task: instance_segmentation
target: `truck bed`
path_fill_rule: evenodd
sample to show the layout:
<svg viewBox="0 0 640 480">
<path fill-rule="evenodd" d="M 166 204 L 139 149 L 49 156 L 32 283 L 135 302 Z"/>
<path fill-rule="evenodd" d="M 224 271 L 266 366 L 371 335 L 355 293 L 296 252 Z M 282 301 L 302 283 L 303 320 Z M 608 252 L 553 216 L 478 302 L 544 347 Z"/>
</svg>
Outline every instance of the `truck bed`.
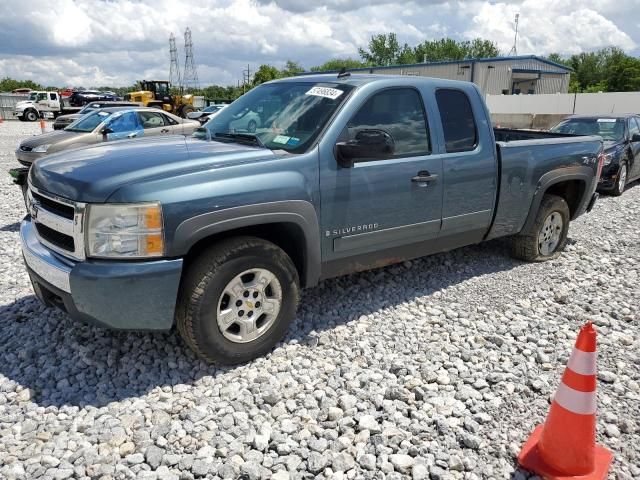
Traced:
<svg viewBox="0 0 640 480">
<path fill-rule="evenodd" d="M 520 232 L 528 218 L 529 212 L 535 212 L 534 204 L 540 201 L 538 191 L 544 191 L 550 175 L 561 176 L 567 174 L 584 178 L 584 184 L 576 183 L 576 198 L 584 198 L 583 193 L 595 189 L 598 154 L 602 151 L 602 138 L 598 136 L 580 136 L 538 131 L 503 129 L 494 129 L 499 166 L 499 188 L 497 195 L 496 216 L 486 239 L 510 235 Z M 572 218 L 580 214 L 586 205 L 580 204 L 571 210 Z"/>
<path fill-rule="evenodd" d="M 569 137 L 573 137 L 576 135 L 569 134 L 555 133 L 547 131 L 533 130 L 499 128 L 495 128 L 493 129 L 496 142 L 497 141 L 507 142 L 521 140 L 547 139 Z"/>
</svg>

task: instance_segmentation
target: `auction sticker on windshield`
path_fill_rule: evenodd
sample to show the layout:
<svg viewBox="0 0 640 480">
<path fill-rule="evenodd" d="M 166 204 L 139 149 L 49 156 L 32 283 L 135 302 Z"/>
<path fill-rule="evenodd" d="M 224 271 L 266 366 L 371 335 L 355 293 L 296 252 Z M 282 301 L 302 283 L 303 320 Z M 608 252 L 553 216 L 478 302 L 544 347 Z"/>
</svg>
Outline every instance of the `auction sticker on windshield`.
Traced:
<svg viewBox="0 0 640 480">
<path fill-rule="evenodd" d="M 597 121 L 597 122 L 602 123 L 616 123 L 617 119 L 613 118 L 599 118 Z"/>
<path fill-rule="evenodd" d="M 338 98 L 344 91 L 338 89 L 327 87 L 320 87 L 316 86 L 307 91 L 306 95 L 318 96 L 328 98 L 334 100 Z"/>
</svg>

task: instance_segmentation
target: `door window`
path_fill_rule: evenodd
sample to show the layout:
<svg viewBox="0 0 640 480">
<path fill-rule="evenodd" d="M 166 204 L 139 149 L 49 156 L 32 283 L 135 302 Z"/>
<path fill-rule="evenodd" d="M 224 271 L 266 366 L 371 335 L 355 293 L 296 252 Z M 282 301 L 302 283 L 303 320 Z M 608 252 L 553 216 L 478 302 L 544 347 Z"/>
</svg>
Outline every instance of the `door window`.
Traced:
<svg viewBox="0 0 640 480">
<path fill-rule="evenodd" d="M 50 100 L 55 100 L 53 101 L 57 100 L 57 94 L 55 93 L 51 93 L 49 94 Z"/>
<path fill-rule="evenodd" d="M 473 113 L 469 100 L 466 94 L 460 90 L 450 89 L 440 89 L 436 91 L 436 99 L 442 122 L 445 140 L 445 147 L 447 152 L 458 152 L 474 150 L 477 144 L 477 130 Z"/>
<path fill-rule="evenodd" d="M 638 118 L 632 116 L 629 120 L 629 139 L 632 139 L 633 135 L 636 134 L 640 133 L 640 126 L 638 123 Z"/>
<path fill-rule="evenodd" d="M 160 113 L 146 111 L 138 112 L 141 124 L 144 129 L 149 129 L 163 127 L 165 124 L 165 117 Z"/>
<path fill-rule="evenodd" d="M 366 102 L 347 124 L 348 140 L 354 140 L 359 132 L 366 130 L 382 130 L 391 136 L 395 145 L 395 151 L 386 158 L 395 158 L 399 157 L 425 155 L 430 153 L 430 145 L 424 108 L 421 97 L 417 90 L 410 88 L 395 88 L 382 91 L 369 98 Z"/>
<path fill-rule="evenodd" d="M 109 122 L 108 127 L 115 133 L 120 133 L 134 131 L 138 129 L 138 120 L 135 112 L 126 112 L 113 119 Z"/>
</svg>

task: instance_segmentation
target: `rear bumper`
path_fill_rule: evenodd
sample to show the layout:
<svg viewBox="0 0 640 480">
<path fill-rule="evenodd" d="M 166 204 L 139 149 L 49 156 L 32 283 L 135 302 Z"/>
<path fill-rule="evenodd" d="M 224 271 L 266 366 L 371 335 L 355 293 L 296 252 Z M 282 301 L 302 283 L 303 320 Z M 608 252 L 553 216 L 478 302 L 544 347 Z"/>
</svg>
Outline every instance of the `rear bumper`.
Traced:
<svg viewBox="0 0 640 480">
<path fill-rule="evenodd" d="M 145 262 L 120 262 L 92 261 L 74 262 L 50 251 L 40 243 L 30 218 L 26 217 L 20 229 L 23 257 L 37 297 L 48 306 L 55 306 L 65 311 L 73 318 L 88 324 L 119 330 L 148 330 L 161 331 L 170 329 L 173 324 L 178 291 L 183 263 L 182 259 Z"/>
</svg>

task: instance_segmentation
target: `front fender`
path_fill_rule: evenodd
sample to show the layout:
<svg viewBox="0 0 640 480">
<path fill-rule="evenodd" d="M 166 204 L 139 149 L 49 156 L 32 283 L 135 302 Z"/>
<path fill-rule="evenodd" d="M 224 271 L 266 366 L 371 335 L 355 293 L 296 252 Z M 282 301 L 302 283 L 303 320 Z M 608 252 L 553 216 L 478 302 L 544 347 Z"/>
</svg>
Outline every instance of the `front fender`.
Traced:
<svg viewBox="0 0 640 480">
<path fill-rule="evenodd" d="M 305 247 L 305 274 L 304 285 L 313 286 L 318 282 L 320 275 L 321 258 L 320 245 L 320 232 L 317 215 L 314 207 L 310 202 L 302 200 L 286 200 L 243 206 L 233 207 L 202 214 L 184 221 L 178 225 L 173 240 L 170 255 L 175 256 L 184 256 L 198 241 L 213 235 L 241 228 L 276 223 L 289 223 L 294 224 L 303 232 Z"/>
</svg>

